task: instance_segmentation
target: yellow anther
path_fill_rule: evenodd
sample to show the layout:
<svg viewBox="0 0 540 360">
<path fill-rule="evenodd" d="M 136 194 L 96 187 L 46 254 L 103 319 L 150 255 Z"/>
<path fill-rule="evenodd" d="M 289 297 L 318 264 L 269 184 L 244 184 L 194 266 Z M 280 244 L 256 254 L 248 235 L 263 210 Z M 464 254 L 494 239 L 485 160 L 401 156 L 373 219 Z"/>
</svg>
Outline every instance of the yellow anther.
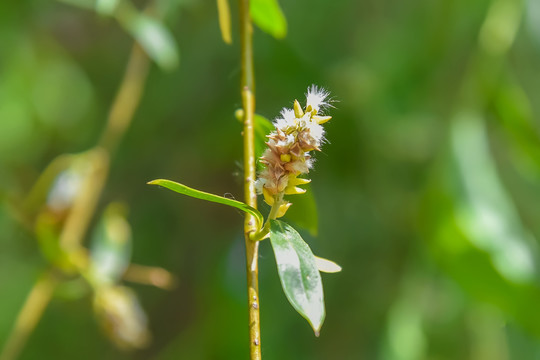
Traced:
<svg viewBox="0 0 540 360">
<path fill-rule="evenodd" d="M 289 154 L 281 154 L 280 156 L 280 160 L 283 162 L 290 162 L 291 160 L 291 155 Z"/>
<path fill-rule="evenodd" d="M 300 118 L 304 116 L 304 113 L 300 104 L 297 99 L 296 101 L 295 99 L 294 104 L 294 110 L 295 116 L 296 118 Z"/>
<path fill-rule="evenodd" d="M 312 115 L 312 120 L 318 123 L 318 124 L 322 124 L 327 122 L 328 121 L 333 117 L 329 116 L 320 116 L 314 115 L 313 117 Z"/>
</svg>

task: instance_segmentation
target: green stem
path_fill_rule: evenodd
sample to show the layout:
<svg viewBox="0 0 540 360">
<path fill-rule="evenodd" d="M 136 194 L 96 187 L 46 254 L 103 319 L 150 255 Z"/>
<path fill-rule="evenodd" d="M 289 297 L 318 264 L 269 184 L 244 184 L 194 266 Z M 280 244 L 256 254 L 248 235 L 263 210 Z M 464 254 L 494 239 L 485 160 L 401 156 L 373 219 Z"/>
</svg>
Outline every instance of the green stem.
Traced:
<svg viewBox="0 0 540 360">
<path fill-rule="evenodd" d="M 242 73 L 241 86 L 242 101 L 244 113 L 243 132 L 244 164 L 244 190 L 245 202 L 253 208 L 257 208 L 257 196 L 254 185 L 256 175 L 254 125 L 255 104 L 252 35 L 253 31 L 249 8 L 249 0 L 239 0 L 239 7 Z M 250 360 L 261 360 L 261 345 L 258 284 L 258 249 L 259 243 L 251 240 L 250 235 L 258 230 L 255 218 L 250 215 L 246 215 L 244 226 L 246 253 L 248 300 L 249 326 Z"/>
<path fill-rule="evenodd" d="M 60 237 L 60 242 L 65 251 L 70 251 L 80 246 L 96 207 L 105 184 L 110 166 L 110 159 L 125 132 L 129 128 L 135 112 L 141 99 L 148 72 L 149 60 L 147 56 L 138 44 L 134 44 L 131 52 L 124 77 L 111 107 L 106 126 L 98 145 L 90 151 L 91 173 L 85 181 L 82 189 L 67 219 Z"/>
<path fill-rule="evenodd" d="M 132 49 L 125 72 L 124 77 L 110 110 L 106 127 L 99 142 L 102 147 L 108 150 L 109 153 L 113 153 L 124 134 L 130 125 L 141 99 L 148 72 L 150 62 L 148 57 L 139 45 L 135 44 Z"/>
<path fill-rule="evenodd" d="M 34 285 L 23 306 L 17 317 L 15 325 L 6 342 L 0 356 L 0 360 L 12 360 L 16 359 L 22 350 L 28 338 L 35 328 L 48 304 L 57 285 L 57 281 L 51 273 L 49 272 L 43 274 Z"/>
<path fill-rule="evenodd" d="M 262 240 L 266 238 L 269 233 L 270 229 L 270 220 L 275 220 L 279 211 L 280 206 L 283 204 L 283 192 L 274 196 L 274 203 L 267 218 L 263 227 L 258 231 L 250 234 L 251 241 L 257 242 Z"/>
<path fill-rule="evenodd" d="M 81 187 L 65 221 L 59 237 L 60 244 L 63 250 L 69 253 L 74 252 L 79 250 L 98 203 L 99 198 L 105 184 L 109 169 L 110 157 L 109 153 L 103 148 L 97 147 L 84 154 L 88 169 Z"/>
<path fill-rule="evenodd" d="M 280 193 L 274 196 L 274 203 L 272 206 L 271 210 L 265 223 L 265 227 L 269 226 L 270 219 L 271 220 L 275 220 L 279 211 L 280 206 L 283 204 L 283 193 Z"/>
</svg>

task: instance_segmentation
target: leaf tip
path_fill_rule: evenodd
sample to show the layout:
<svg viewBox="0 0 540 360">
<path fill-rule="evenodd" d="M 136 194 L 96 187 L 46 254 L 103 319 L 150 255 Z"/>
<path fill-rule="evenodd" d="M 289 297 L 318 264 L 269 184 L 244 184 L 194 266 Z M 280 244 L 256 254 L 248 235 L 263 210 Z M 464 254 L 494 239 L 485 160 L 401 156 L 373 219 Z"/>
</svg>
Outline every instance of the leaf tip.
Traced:
<svg viewBox="0 0 540 360">
<path fill-rule="evenodd" d="M 281 39 L 279 40 L 286 38 L 287 33 L 286 24 L 284 24 L 286 25 L 282 28 L 276 31 L 273 35 L 276 39 Z"/>
<path fill-rule="evenodd" d="M 342 267 L 336 263 L 330 260 L 316 256 L 314 256 L 316 265 L 318 269 L 320 272 L 331 273 L 337 273 L 342 271 Z"/>
<path fill-rule="evenodd" d="M 151 185 L 159 185 L 160 181 L 159 179 L 155 179 L 157 180 L 153 180 L 146 183 L 146 184 Z"/>
<path fill-rule="evenodd" d="M 320 333 L 324 322 L 324 316 L 325 318 L 324 314 L 320 320 L 321 321 L 313 322 L 309 320 L 308 321 L 312 328 L 314 332 L 314 334 L 317 338 L 320 337 Z"/>
</svg>

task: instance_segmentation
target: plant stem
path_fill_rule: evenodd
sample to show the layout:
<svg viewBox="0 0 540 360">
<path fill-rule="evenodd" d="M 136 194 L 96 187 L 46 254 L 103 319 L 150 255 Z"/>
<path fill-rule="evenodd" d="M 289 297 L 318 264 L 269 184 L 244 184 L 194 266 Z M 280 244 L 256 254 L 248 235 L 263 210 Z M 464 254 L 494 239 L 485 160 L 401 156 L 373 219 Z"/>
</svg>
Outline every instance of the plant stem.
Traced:
<svg viewBox="0 0 540 360">
<path fill-rule="evenodd" d="M 52 273 L 48 271 L 40 277 L 34 285 L 23 306 L 17 317 L 15 325 L 6 342 L 0 356 L 0 360 L 15 360 L 23 348 L 29 336 L 34 330 L 51 298 L 57 283 Z"/>
<path fill-rule="evenodd" d="M 123 79 L 114 101 L 111 107 L 106 127 L 99 142 L 101 146 L 109 151 L 112 154 L 127 129 L 130 125 L 140 101 L 144 88 L 148 72 L 149 64 L 149 58 L 144 52 L 138 44 L 134 44 L 131 53 Z"/>
<path fill-rule="evenodd" d="M 155 286 L 167 290 L 173 289 L 177 283 L 177 279 L 173 275 L 163 268 L 133 264 L 129 264 L 122 278 L 126 281 Z"/>
<path fill-rule="evenodd" d="M 268 216 L 267 220 L 264 227 L 269 226 L 270 219 L 271 220 L 275 220 L 277 216 L 279 209 L 282 203 L 282 200 L 283 194 L 279 194 L 275 197 L 275 201 Z"/>
<path fill-rule="evenodd" d="M 270 231 L 270 220 L 276 220 L 280 207 L 283 203 L 283 193 L 274 196 L 274 203 L 271 208 L 270 212 L 265 222 L 263 227 L 259 230 L 250 234 L 250 240 L 254 242 L 260 241 L 266 238 Z"/>
<path fill-rule="evenodd" d="M 256 177 L 254 126 L 255 100 L 252 36 L 253 31 L 249 9 L 250 5 L 249 0 L 239 0 L 242 73 L 241 90 L 244 114 L 243 133 L 244 163 L 244 190 L 245 202 L 252 207 L 257 208 L 257 196 L 254 184 Z M 250 240 L 250 234 L 258 230 L 255 219 L 252 215 L 246 215 L 244 226 L 246 253 L 248 300 L 250 357 L 251 360 L 261 359 L 261 345 L 258 283 L 258 249 L 259 243 Z"/>
<path fill-rule="evenodd" d="M 123 135 L 131 123 L 133 116 L 141 98 L 148 71 L 149 59 L 137 43 L 133 47 L 123 79 L 110 110 L 106 126 L 98 145 L 89 152 L 89 160 L 91 168 L 90 173 L 83 186 L 69 214 L 60 237 L 60 242 L 65 251 L 76 250 L 80 245 L 86 232 L 91 219 L 94 214 L 97 204 L 105 184 L 110 166 L 110 159 Z"/>
<path fill-rule="evenodd" d="M 108 174 L 110 157 L 107 151 L 100 147 L 96 147 L 85 154 L 85 160 L 87 168 L 84 179 L 62 228 L 59 239 L 60 244 L 63 250 L 69 253 L 72 253 L 80 249 L 83 240 L 96 208 Z"/>
</svg>

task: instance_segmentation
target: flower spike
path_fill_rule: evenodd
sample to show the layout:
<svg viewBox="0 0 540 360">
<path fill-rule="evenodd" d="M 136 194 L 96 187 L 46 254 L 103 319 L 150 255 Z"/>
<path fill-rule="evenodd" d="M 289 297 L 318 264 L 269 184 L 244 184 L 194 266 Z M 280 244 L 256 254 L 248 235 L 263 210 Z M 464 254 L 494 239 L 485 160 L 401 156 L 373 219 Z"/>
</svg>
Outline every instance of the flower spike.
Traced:
<svg viewBox="0 0 540 360">
<path fill-rule="evenodd" d="M 332 116 L 327 116 L 322 113 L 330 106 L 328 98 L 329 92 L 314 85 L 308 89 L 306 96 L 306 107 L 302 108 L 298 100 L 294 101 L 293 109 L 284 108 L 278 118 L 274 121 L 275 131 L 268 135 L 267 148 L 259 161 L 266 167 L 259 174 L 255 184 L 258 193 L 264 195 L 265 200 L 269 205 L 273 205 L 277 195 L 303 194 L 306 190 L 297 186 L 309 183 L 309 179 L 298 177 L 309 172 L 313 165 L 313 160 L 309 151 L 319 151 L 324 140 L 324 129 L 321 125 L 330 120 Z M 284 214 L 290 205 L 282 206 L 280 215 Z"/>
</svg>

